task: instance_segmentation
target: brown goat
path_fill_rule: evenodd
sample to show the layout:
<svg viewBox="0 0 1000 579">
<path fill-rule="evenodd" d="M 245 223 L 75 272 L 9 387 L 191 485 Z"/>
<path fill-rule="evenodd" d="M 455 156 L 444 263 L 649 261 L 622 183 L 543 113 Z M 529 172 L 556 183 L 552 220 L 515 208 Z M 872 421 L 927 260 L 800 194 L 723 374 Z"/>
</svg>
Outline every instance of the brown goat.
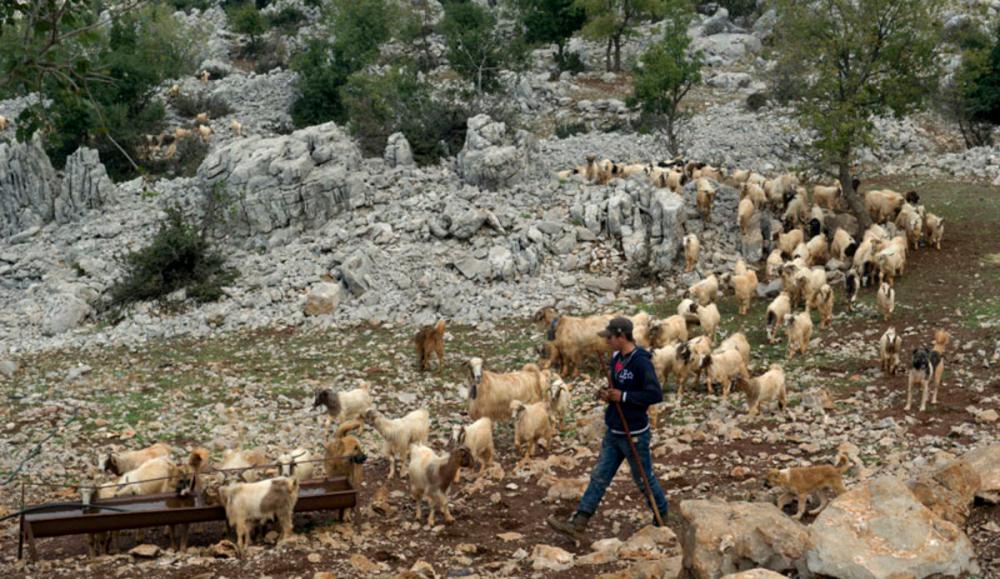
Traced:
<svg viewBox="0 0 1000 579">
<path fill-rule="evenodd" d="M 424 371 L 429 369 L 431 355 L 436 354 L 438 362 L 438 373 L 443 370 L 445 320 L 440 320 L 435 326 L 424 326 L 417 333 L 414 339 L 417 354 L 418 364 L 420 371 Z"/>
</svg>

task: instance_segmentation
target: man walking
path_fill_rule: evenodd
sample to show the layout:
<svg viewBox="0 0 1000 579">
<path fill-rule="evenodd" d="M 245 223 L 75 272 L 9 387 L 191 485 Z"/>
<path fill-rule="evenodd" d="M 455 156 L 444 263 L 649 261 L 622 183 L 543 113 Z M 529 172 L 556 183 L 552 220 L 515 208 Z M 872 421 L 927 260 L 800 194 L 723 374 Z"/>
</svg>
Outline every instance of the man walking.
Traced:
<svg viewBox="0 0 1000 579">
<path fill-rule="evenodd" d="M 666 522 L 668 505 L 665 495 L 653 472 L 650 451 L 651 433 L 647 414 L 648 406 L 662 402 L 663 394 L 648 352 L 635 344 L 632 321 L 623 317 L 615 317 L 599 335 L 605 338 L 614 351 L 611 361 L 611 387 L 602 390 L 598 397 L 608 403 L 604 419 L 607 427 L 599 457 L 588 486 L 573 516 L 567 521 L 550 517 L 546 520 L 552 528 L 577 540 L 581 540 L 586 526 L 597 509 L 604 494 L 624 459 L 628 460 L 632 476 L 650 508 L 648 495 L 640 470 L 644 471 L 661 519 Z M 631 433 L 641 465 L 637 465 L 625 431 Z M 614 406 L 618 403 L 627 424 L 623 424 L 618 410 Z"/>
</svg>

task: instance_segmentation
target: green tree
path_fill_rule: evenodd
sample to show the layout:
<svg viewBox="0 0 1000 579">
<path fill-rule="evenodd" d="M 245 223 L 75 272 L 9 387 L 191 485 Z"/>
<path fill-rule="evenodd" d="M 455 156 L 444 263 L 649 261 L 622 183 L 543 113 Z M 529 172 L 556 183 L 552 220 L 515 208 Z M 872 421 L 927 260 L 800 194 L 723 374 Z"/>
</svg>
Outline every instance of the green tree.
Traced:
<svg viewBox="0 0 1000 579">
<path fill-rule="evenodd" d="M 260 36 L 266 32 L 268 28 L 268 24 L 267 20 L 254 3 L 248 2 L 232 9 L 229 16 L 234 31 L 241 34 L 247 34 L 250 38 L 250 42 L 248 50 L 251 54 L 256 54 L 259 47 Z"/>
<path fill-rule="evenodd" d="M 507 22 L 500 22 L 492 12 L 474 3 L 454 0 L 444 3 L 445 15 L 440 25 L 448 48 L 447 55 L 452 68 L 474 85 L 476 93 L 491 92 L 499 88 L 499 73 L 504 69 L 511 70 L 519 68 L 524 64 L 527 53 L 523 38 L 518 29 Z"/>
<path fill-rule="evenodd" d="M 525 33 L 525 40 L 531 44 L 544 43 L 557 45 L 557 62 L 561 65 L 564 59 L 564 50 L 566 43 L 575 32 L 581 29 L 586 20 L 586 15 L 582 9 L 574 4 L 574 0 L 517 0 Z"/>
<path fill-rule="evenodd" d="M 14 85 L 15 93 L 27 90 L 38 90 L 50 100 L 46 106 L 38 105 L 25 109 L 18 118 L 18 139 L 27 139 L 39 129 L 44 129 L 44 146 L 56 166 L 61 166 L 67 156 L 83 145 L 96 148 L 109 172 L 115 178 L 132 177 L 141 170 L 137 153 L 143 142 L 143 134 L 159 132 L 164 114 L 163 104 L 153 98 L 159 83 L 194 71 L 194 33 L 179 24 L 164 5 L 152 4 L 133 11 L 112 13 L 111 25 L 96 29 L 97 36 L 84 43 L 66 39 L 46 54 L 55 58 L 52 74 L 42 74 L 39 80 L 26 79 Z M 71 67 L 75 71 L 86 70 L 84 74 L 77 75 L 62 68 L 64 62 L 77 62 Z"/>
<path fill-rule="evenodd" d="M 945 114 L 957 123 L 967 147 L 992 145 L 992 131 L 995 124 L 1000 121 L 1000 107 L 992 91 L 987 89 L 991 84 L 1000 89 L 1000 71 L 993 62 L 992 54 L 997 48 L 982 47 L 963 50 L 961 63 L 942 92 L 942 102 Z"/>
<path fill-rule="evenodd" d="M 374 61 L 382 44 L 391 38 L 398 13 L 387 0 L 335 0 L 327 7 L 326 26 L 333 40 L 313 39 L 308 42 L 306 48 L 292 60 L 292 68 L 299 74 L 296 86 L 297 96 L 291 107 L 291 114 L 294 124 L 300 127 L 331 121 L 342 123 L 346 121 L 346 111 L 341 96 L 341 89 L 352 74 Z"/>
<path fill-rule="evenodd" d="M 918 108 L 936 85 L 938 68 L 935 52 L 940 36 L 936 29 L 940 5 L 938 0 L 823 0 L 817 4 L 794 0 L 775 0 L 779 20 L 775 28 L 775 47 L 779 61 L 803 61 L 811 72 L 801 80 L 804 97 L 794 103 L 802 126 L 814 131 L 813 147 L 824 162 L 836 167 L 846 200 L 862 226 L 867 228 L 871 220 L 853 186 L 851 171 L 857 149 L 873 143 L 873 116 L 889 114 L 904 115 Z"/>
<path fill-rule="evenodd" d="M 686 31 L 693 15 L 690 5 L 684 0 L 671 3 L 664 23 L 663 37 L 643 54 L 640 61 L 641 66 L 635 73 L 633 93 L 630 102 L 641 107 L 643 112 L 663 128 L 668 140 L 668 148 L 673 155 L 678 154 L 677 131 L 682 114 L 679 103 L 701 79 L 702 56 L 699 52 L 690 52 L 690 39 Z"/>
<path fill-rule="evenodd" d="M 605 57 L 607 71 L 621 71 L 621 47 L 635 31 L 635 26 L 643 20 L 661 16 L 666 10 L 665 0 L 575 0 L 574 5 L 584 10 L 588 21 L 581 30 L 586 38 L 606 42 Z"/>
</svg>

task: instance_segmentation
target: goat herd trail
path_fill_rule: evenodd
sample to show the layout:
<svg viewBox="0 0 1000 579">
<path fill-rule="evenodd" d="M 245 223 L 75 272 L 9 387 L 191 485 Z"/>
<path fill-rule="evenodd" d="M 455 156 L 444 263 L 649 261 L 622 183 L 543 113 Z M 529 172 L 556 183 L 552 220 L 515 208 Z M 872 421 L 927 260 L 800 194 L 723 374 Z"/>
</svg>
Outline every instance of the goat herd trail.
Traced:
<svg viewBox="0 0 1000 579">
<path fill-rule="evenodd" d="M 720 300 L 723 336 L 742 330 L 752 343 L 751 370 L 755 376 L 777 361 L 784 362 L 790 400 L 786 413 L 771 406 L 748 418 L 743 394 L 731 395 L 728 405 L 694 387 L 677 406 L 671 383 L 653 439 L 654 469 L 670 499 L 668 525 L 678 536 L 644 530 L 651 518 L 625 467 L 620 471 L 587 531 L 594 544 L 569 545 L 548 530 L 545 517 L 570 515 L 596 457 L 597 445 L 587 439 L 586 419 L 599 407 L 593 395 L 604 383 L 603 373 L 593 366 L 566 382 L 572 387 L 573 406 L 552 446 L 519 469 L 510 424 L 495 428 L 497 468 L 478 480 L 474 471 L 463 471 L 448 498 L 456 522 L 431 529 L 416 522 L 407 479 L 387 479 L 388 462 L 379 455 L 380 438 L 368 427 L 359 435 L 369 455 L 355 523 L 345 525 L 326 512 L 296 515 L 294 538 L 279 546 L 267 535 L 255 539 L 248 560 L 233 559 L 219 544 L 227 535 L 223 523 L 195 525 L 185 555 L 162 549 L 154 560 L 128 554 L 139 542 L 169 545 L 163 529 L 148 530 L 140 542 L 133 533 L 122 533 L 117 555 L 90 559 L 83 536 L 39 539 L 39 563 L 16 562 L 17 519 L 0 522 L 0 575 L 43 577 L 249 577 L 474 576 L 619 577 L 664 576 L 680 561 L 682 536 L 681 500 L 714 498 L 775 503 L 776 492 L 763 484 L 768 469 L 830 463 L 845 442 L 861 449 L 845 478 L 847 488 L 886 473 L 906 479 L 918 468 L 934 466 L 943 454 L 959 457 L 971 448 L 997 443 L 997 408 L 1000 395 L 1000 188 L 968 182 L 916 181 L 893 177 L 866 182 L 866 187 L 919 188 L 924 204 L 947 220 L 943 249 L 923 248 L 915 252 L 896 288 L 896 309 L 890 322 L 883 322 L 871 288 L 864 288 L 852 313 L 838 301 L 831 328 L 814 330 L 808 354 L 785 363 L 785 342 L 768 346 L 764 326 L 766 300 L 756 299 L 746 317 L 737 316 L 738 305 L 730 295 Z M 217 452 L 234 444 L 259 447 L 274 455 L 294 447 L 321 450 L 325 416 L 311 409 L 313 391 L 320 385 L 345 391 L 365 379 L 380 412 L 394 418 L 421 406 L 431 411 L 430 447 L 445 449 L 454 424 L 466 424 L 467 357 L 482 356 L 488 369 L 508 370 L 536 360 L 546 330 L 518 318 L 487 329 L 451 324 L 446 331 L 444 371 L 418 372 L 413 352 L 412 327 L 384 325 L 325 330 L 278 328 L 200 338 L 163 339 L 132 347 L 70 349 L 23 355 L 12 378 L 0 383 L 7 404 L 0 410 L 0 426 L 18 457 L 55 430 L 26 470 L 39 480 L 85 474 L 111 444 L 139 448 L 161 439 L 157 434 L 169 424 L 175 450 L 200 445 Z M 953 335 L 939 401 L 925 412 L 905 412 L 906 372 L 885 378 L 879 370 L 878 339 L 890 324 L 902 335 L 904 368 L 914 347 L 930 344 L 935 330 L 944 328 Z M 1000 508 L 977 499 L 964 525 L 983 577 L 1000 577 Z M 658 287 L 653 302 L 614 305 L 645 309 L 662 318 L 674 312 L 679 298 Z M 29 504 L 73 496 L 73 489 L 27 488 Z M 0 496 L 0 515 L 17 510 L 19 489 L 6 488 Z M 81 416 L 67 425 L 73 407 Z"/>
</svg>

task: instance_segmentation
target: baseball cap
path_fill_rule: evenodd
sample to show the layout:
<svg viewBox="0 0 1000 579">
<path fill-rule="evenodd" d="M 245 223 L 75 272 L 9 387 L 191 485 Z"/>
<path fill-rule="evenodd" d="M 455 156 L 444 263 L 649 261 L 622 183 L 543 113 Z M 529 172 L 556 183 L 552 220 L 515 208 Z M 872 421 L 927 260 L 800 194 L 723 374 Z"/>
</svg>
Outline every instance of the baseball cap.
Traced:
<svg viewBox="0 0 1000 579">
<path fill-rule="evenodd" d="M 598 332 L 599 336 L 606 338 L 613 335 L 625 334 L 626 335 L 631 335 L 633 328 L 633 324 L 628 318 L 622 317 L 616 317 L 610 320 L 605 330 Z"/>
</svg>

